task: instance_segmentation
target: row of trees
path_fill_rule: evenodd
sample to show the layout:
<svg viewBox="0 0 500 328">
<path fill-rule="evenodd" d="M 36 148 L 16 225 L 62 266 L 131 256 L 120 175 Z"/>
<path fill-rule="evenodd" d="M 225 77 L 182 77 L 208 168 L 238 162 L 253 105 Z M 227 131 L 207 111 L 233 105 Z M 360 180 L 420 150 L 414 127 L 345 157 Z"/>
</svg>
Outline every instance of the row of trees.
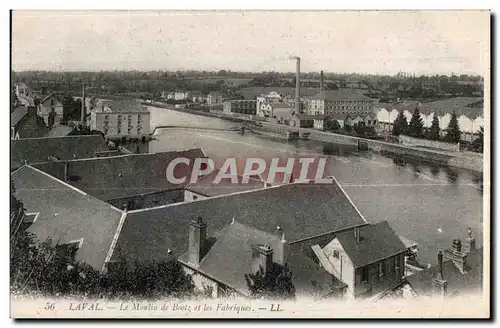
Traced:
<svg viewBox="0 0 500 328">
<path fill-rule="evenodd" d="M 461 137 L 462 133 L 459 125 L 457 116 L 454 110 L 451 116 L 450 121 L 446 129 L 447 134 L 442 138 L 440 134 L 441 129 L 439 123 L 438 116 L 434 115 L 432 123 L 429 129 L 424 128 L 424 124 L 418 106 L 414 111 L 412 118 L 409 123 L 404 115 L 403 111 L 400 111 L 394 122 L 392 133 L 393 135 L 398 136 L 402 134 L 417 138 L 424 138 L 432 140 L 456 143 L 461 142 Z M 473 146 L 474 150 L 482 152 L 483 151 L 484 137 L 484 130 L 481 126 L 477 133 L 477 137 L 473 142 Z"/>
<path fill-rule="evenodd" d="M 401 134 L 416 138 L 426 138 L 432 140 L 441 140 L 456 143 L 460 142 L 461 138 L 461 133 L 456 113 L 452 113 L 450 121 L 446 130 L 447 134 L 443 139 L 440 135 L 441 129 L 439 123 L 438 116 L 434 115 L 430 129 L 425 129 L 422 117 L 421 117 L 419 108 L 417 107 L 414 111 L 410 122 L 408 123 L 403 111 L 400 111 L 394 122 L 392 133 L 393 135 L 397 136 Z"/>
<path fill-rule="evenodd" d="M 10 260 L 11 292 L 15 294 L 25 294 L 51 296 L 74 296 L 74 297 L 119 299 L 128 298 L 155 299 L 170 297 L 177 298 L 202 297 L 209 296 L 202 292 L 196 291 L 191 276 L 185 273 L 181 264 L 175 260 L 144 263 L 121 261 L 115 263 L 109 268 L 108 273 L 103 273 L 86 264 L 74 261 L 75 248 L 58 245 L 50 239 L 42 243 L 38 243 L 35 236 L 28 232 L 23 204 L 15 195 L 16 190 L 11 180 L 10 235 L 11 249 Z M 290 270 L 286 267 L 275 266 L 267 274 L 262 271 L 252 274 L 245 275 L 250 291 L 254 297 L 276 298 L 293 297 L 295 292 L 292 282 Z"/>
</svg>

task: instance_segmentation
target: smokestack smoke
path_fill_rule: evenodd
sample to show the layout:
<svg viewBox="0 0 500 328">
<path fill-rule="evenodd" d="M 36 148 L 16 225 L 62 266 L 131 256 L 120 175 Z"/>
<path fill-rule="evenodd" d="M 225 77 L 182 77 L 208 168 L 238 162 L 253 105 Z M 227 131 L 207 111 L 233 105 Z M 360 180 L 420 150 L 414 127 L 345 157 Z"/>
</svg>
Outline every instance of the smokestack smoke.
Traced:
<svg viewBox="0 0 500 328">
<path fill-rule="evenodd" d="M 296 114 L 300 113 L 300 57 L 295 57 L 296 61 L 296 85 L 295 104 L 295 112 Z"/>
</svg>

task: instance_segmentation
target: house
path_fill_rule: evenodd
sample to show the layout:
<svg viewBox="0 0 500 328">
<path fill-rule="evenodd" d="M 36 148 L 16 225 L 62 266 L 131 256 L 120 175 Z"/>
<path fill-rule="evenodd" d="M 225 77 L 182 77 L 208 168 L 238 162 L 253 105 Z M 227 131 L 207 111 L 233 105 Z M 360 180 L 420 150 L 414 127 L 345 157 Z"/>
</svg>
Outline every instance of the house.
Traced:
<svg viewBox="0 0 500 328">
<path fill-rule="evenodd" d="M 345 296 L 349 298 L 363 298 L 370 297 L 394 288 L 401 283 L 405 274 L 405 256 L 408 249 L 391 227 L 387 221 L 338 232 L 335 236 L 326 246 L 313 245 L 312 248 L 318 260 L 322 267 L 346 285 Z"/>
<path fill-rule="evenodd" d="M 22 201 L 27 213 L 28 221 L 28 232 L 33 233 L 39 242 L 44 242 L 49 239 L 59 247 L 67 246 L 74 247 L 75 251 L 74 256 L 76 261 L 85 263 L 97 270 L 104 270 L 116 243 L 115 237 L 123 223 L 125 213 L 111 205 L 97 199 L 40 170 L 29 165 L 24 165 L 10 174 L 16 189 L 16 197 Z"/>
<path fill-rule="evenodd" d="M 256 103 L 257 109 L 257 115 L 260 116 L 264 116 L 268 117 L 271 116 L 268 112 L 267 114 L 261 113 L 265 110 L 269 111 L 270 109 L 270 105 L 276 103 L 282 102 L 282 98 L 280 94 L 278 92 L 272 91 L 267 94 L 260 94 L 262 95 L 256 97 L 257 105 Z M 263 108 L 265 105 L 265 109 Z"/>
<path fill-rule="evenodd" d="M 295 114 L 295 113 L 287 120 L 284 121 L 289 123 L 287 124 L 294 127 L 305 128 L 312 128 L 314 123 L 313 116 L 311 116 L 304 114 Z"/>
<path fill-rule="evenodd" d="M 44 136 L 48 131 L 48 130 L 43 121 L 42 118 L 37 115 L 37 110 L 35 106 L 27 106 L 21 105 L 17 106 L 11 114 L 10 120 L 11 128 L 11 139 L 30 138 L 35 138 Z"/>
<path fill-rule="evenodd" d="M 424 297 L 431 297 L 437 294 L 443 296 L 455 296 L 470 293 L 480 293 L 483 289 L 483 248 L 476 248 L 476 239 L 472 237 L 472 229 L 468 229 L 468 233 L 463 246 L 460 239 L 453 240 L 452 246 L 446 250 L 438 252 L 438 264 L 409 276 L 407 281 L 413 291 L 417 296 Z"/>
<path fill-rule="evenodd" d="M 186 252 L 177 259 L 185 268 L 186 272 L 192 276 L 197 290 L 211 290 L 212 297 L 250 297 L 251 293 L 246 278 L 246 274 L 254 274 L 261 270 L 267 273 L 274 271 L 278 272 L 286 266 L 291 270 L 292 275 L 291 279 L 297 295 L 319 298 L 330 296 L 336 291 L 343 292 L 331 286 L 332 276 L 323 269 L 316 266 L 314 262 L 299 254 L 290 254 L 290 248 L 283 232 L 279 231 L 273 234 L 262 231 L 234 220 L 210 236 L 207 233 L 207 223 L 200 217 L 189 222 L 189 240 Z"/>
<path fill-rule="evenodd" d="M 149 135 L 150 131 L 150 113 L 147 108 L 147 107 L 138 102 L 132 101 L 109 101 L 105 102 L 102 102 L 100 107 L 91 112 L 90 117 L 90 126 L 92 130 L 101 131 L 107 137 L 115 138 L 124 136 L 135 137 L 140 137 Z"/>
<path fill-rule="evenodd" d="M 200 92 L 196 91 L 190 91 L 186 93 L 186 99 L 187 99 L 195 103 L 202 103 L 205 99 Z"/>
<path fill-rule="evenodd" d="M 63 105 L 61 99 L 55 93 L 51 93 L 41 100 L 39 104 L 39 111 L 45 122 L 49 128 L 53 126 L 57 126 L 62 122 L 63 118 Z"/>
<path fill-rule="evenodd" d="M 214 181 L 219 173 L 219 170 L 213 170 L 211 173 L 199 178 L 196 183 L 189 183 L 184 188 L 184 201 L 190 201 L 228 194 L 236 192 L 252 190 L 264 188 L 268 185 L 261 176 L 254 176 L 248 177 L 248 181 L 244 180 L 244 177 L 240 175 L 235 175 L 231 179 L 225 178 L 216 183 Z"/>
<path fill-rule="evenodd" d="M 257 103 L 256 100 L 243 100 L 239 99 L 241 100 L 225 100 L 223 103 L 223 112 L 229 114 L 229 113 L 233 113 L 251 115 L 256 115 L 257 113 L 257 106 L 256 108 Z"/>
<path fill-rule="evenodd" d="M 15 93 L 17 96 L 18 97 L 22 97 L 22 96 L 26 97 L 30 97 L 31 95 L 30 89 L 25 83 L 21 82 L 15 84 Z"/>
<path fill-rule="evenodd" d="M 130 154 L 120 156 L 65 160 L 57 161 L 35 165 L 39 169 L 101 200 L 123 209 L 125 205 L 130 210 L 181 202 L 184 200 L 184 185 L 189 182 L 195 159 L 206 157 L 200 148 L 191 150 L 156 153 Z M 177 158 L 186 158 L 190 160 L 190 165 L 177 165 L 174 172 L 174 176 L 186 176 L 186 182 L 179 184 L 174 184 L 167 179 L 166 172 L 168 165 Z"/>
<path fill-rule="evenodd" d="M 350 117 L 347 114 L 335 113 L 334 114 L 326 115 L 314 115 L 309 117 L 312 118 L 314 122 L 313 127 L 318 130 L 325 131 L 326 129 L 325 123 L 329 120 L 336 120 L 339 124 L 341 129 L 342 128 L 344 127 L 346 118 Z"/>
<path fill-rule="evenodd" d="M 340 89 L 336 90 L 329 90 L 323 91 L 309 98 L 306 103 L 306 110 L 309 115 L 327 115 L 335 113 L 355 115 L 363 115 L 373 112 L 374 100 L 366 96 L 359 91 L 351 89 Z"/>
<path fill-rule="evenodd" d="M 222 104 L 223 100 L 222 94 L 218 92 L 213 92 L 207 95 L 207 104 L 209 105 L 213 105 Z"/>
<path fill-rule="evenodd" d="M 26 163 L 31 164 L 43 163 L 48 162 L 69 160 L 77 158 L 90 158 L 101 152 L 110 151 L 102 135 L 82 135 L 80 136 L 50 137 L 51 138 L 27 138 L 16 140 L 11 140 L 11 168 L 16 169 Z"/>
<path fill-rule="evenodd" d="M 201 216 L 208 226 L 207 233 L 214 234 L 228 225 L 234 217 L 242 224 L 251 226 L 268 233 L 274 234 L 279 226 L 286 234 L 286 239 L 295 253 L 300 253 L 304 250 L 310 250 L 311 245 L 329 241 L 336 232 L 351 229 L 368 224 L 337 183 L 327 184 L 312 184 L 292 183 L 282 185 L 212 197 L 195 201 L 164 205 L 146 209 L 130 210 L 121 231 L 112 260 L 117 261 L 122 258 L 134 261 L 144 262 L 165 260 L 171 256 L 178 257 L 188 251 L 189 230 L 188 221 Z"/>
<path fill-rule="evenodd" d="M 272 103 L 270 104 L 266 104 L 261 107 L 262 112 L 264 116 L 274 118 L 279 123 L 284 123 L 285 120 L 289 120 L 295 111 L 294 108 L 290 107 L 288 104 L 284 103 Z"/>
</svg>

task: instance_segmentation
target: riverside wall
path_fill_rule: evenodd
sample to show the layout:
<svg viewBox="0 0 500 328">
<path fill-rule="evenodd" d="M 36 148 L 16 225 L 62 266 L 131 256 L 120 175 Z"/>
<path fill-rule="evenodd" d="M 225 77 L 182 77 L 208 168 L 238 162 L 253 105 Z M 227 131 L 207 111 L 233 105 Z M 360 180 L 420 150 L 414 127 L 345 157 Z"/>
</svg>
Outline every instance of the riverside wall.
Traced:
<svg viewBox="0 0 500 328">
<path fill-rule="evenodd" d="M 308 128 L 301 128 L 299 132 L 301 136 L 308 132 L 308 139 L 318 141 L 337 144 L 352 145 L 356 146 L 362 150 L 372 151 L 388 155 L 408 157 L 439 165 L 455 167 L 479 172 L 483 172 L 483 156 L 480 154 L 465 154 L 461 152 L 455 152 L 437 151 L 391 143 L 380 141 L 320 131 Z M 252 127 L 252 130 L 282 134 L 287 134 L 287 132 L 298 132 L 297 128 L 281 124 L 277 124 L 266 122 L 254 122 L 258 124 Z M 232 121 L 243 121 L 221 114 L 210 113 L 193 110 L 179 110 L 181 111 L 196 115 L 209 116 Z M 150 107 L 155 105 L 148 104 Z"/>
</svg>

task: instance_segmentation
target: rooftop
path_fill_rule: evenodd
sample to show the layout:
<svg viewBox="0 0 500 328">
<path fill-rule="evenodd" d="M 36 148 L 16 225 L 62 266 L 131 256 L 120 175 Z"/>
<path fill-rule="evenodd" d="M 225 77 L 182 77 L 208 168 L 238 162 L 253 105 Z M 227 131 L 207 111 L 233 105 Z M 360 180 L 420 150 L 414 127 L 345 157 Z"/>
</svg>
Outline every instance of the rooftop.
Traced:
<svg viewBox="0 0 500 328">
<path fill-rule="evenodd" d="M 110 205 L 95 198 L 29 165 L 25 165 L 10 175 L 16 187 L 16 195 L 23 203 L 27 213 L 39 213 L 38 217 L 27 230 L 32 233 L 42 242 L 50 238 L 56 243 L 63 244 L 78 240 L 83 238 L 83 242 L 76 254 L 76 260 L 85 262 L 100 271 L 106 260 L 123 213 Z"/>
<path fill-rule="evenodd" d="M 213 234 L 214 240 L 213 244 L 201 261 L 199 267 L 195 269 L 216 279 L 220 282 L 248 296 L 249 292 L 245 278 L 245 274 L 250 273 L 252 260 L 252 245 L 256 244 L 267 245 L 271 246 L 274 251 L 273 261 L 277 263 L 277 256 L 283 252 L 283 246 L 281 239 L 278 235 L 268 233 L 240 223 L 236 221 L 227 225 Z M 187 254 L 182 254 L 179 259 L 184 263 L 188 262 Z"/>
<path fill-rule="evenodd" d="M 251 272 L 252 256 L 252 244 L 269 245 L 273 250 L 273 262 L 283 264 L 280 259 L 284 251 L 284 244 L 278 234 L 271 234 L 243 224 L 235 220 L 214 234 L 213 244 L 202 260 L 197 270 L 246 295 L 250 293 L 244 275 Z M 292 271 L 292 280 L 298 294 L 307 294 L 311 295 L 324 294 L 328 291 L 332 276 L 322 269 L 313 261 L 300 254 L 291 254 L 283 258 Z M 180 256 L 182 262 L 187 263 L 187 253 Z"/>
<path fill-rule="evenodd" d="M 270 187 L 263 189 L 241 192 L 223 196 L 217 196 L 201 200 L 141 210 L 129 211 L 118 242 L 117 254 L 141 261 L 162 260 L 168 248 L 179 255 L 187 251 L 188 231 L 187 220 L 201 217 L 208 223 L 208 232 L 214 233 L 229 224 L 234 216 L 241 223 L 257 227 L 263 231 L 273 233 L 279 225 L 286 233 L 287 240 L 292 243 L 337 231 L 368 224 L 357 210 L 337 183 L 327 184 L 301 184 L 297 183 Z"/>
<path fill-rule="evenodd" d="M 455 292 L 461 293 L 465 291 L 470 292 L 477 292 L 482 290 L 483 278 L 483 247 L 474 251 L 468 253 L 466 258 L 467 268 L 466 272 L 462 273 L 453 262 L 452 260 L 447 260 L 443 261 L 443 276 L 447 283 L 447 292 L 451 295 Z M 420 296 L 428 296 L 432 294 L 434 287 L 433 280 L 436 276 L 439 269 L 438 265 L 433 266 L 407 277 L 407 281 L 415 292 Z"/>
<path fill-rule="evenodd" d="M 474 119 L 479 116 L 484 116 L 483 111 L 484 103 L 480 103 L 484 99 L 480 97 L 457 97 L 426 103 L 420 103 L 419 101 L 405 100 L 403 102 L 394 104 L 392 103 L 387 104 L 383 103 L 378 104 L 377 107 L 381 108 L 385 108 L 390 111 L 393 109 L 400 110 L 407 110 L 412 114 L 417 106 L 421 112 L 427 115 L 434 112 L 441 116 L 447 114 L 451 114 L 454 110 L 458 116 L 464 115 L 472 119 Z"/>
<path fill-rule="evenodd" d="M 352 230 L 337 233 L 336 236 L 353 264 L 356 268 L 363 267 L 367 265 L 406 251 L 407 248 L 386 220 L 382 222 L 365 226 L 359 229 L 361 238 L 358 242 Z"/>
<path fill-rule="evenodd" d="M 266 184 L 261 177 L 257 176 L 249 177 L 248 183 L 242 183 L 243 176 L 239 175 L 234 175 L 234 177 L 237 181 L 237 183 L 232 183 L 232 179 L 226 178 L 222 179 L 219 184 L 214 183 L 214 180 L 219 172 L 219 170 L 214 170 L 213 172 L 198 179 L 196 183 L 187 185 L 185 189 L 192 191 L 198 194 L 204 195 L 209 197 L 223 195 L 248 190 L 264 188 Z"/>
<path fill-rule="evenodd" d="M 327 90 L 316 94 L 309 99 L 316 100 L 320 100 L 324 99 L 328 101 L 372 101 L 374 100 L 364 95 L 360 90 L 352 89 L 340 89 L 336 90 Z"/>
<path fill-rule="evenodd" d="M 120 101 L 114 100 L 102 100 L 100 109 L 98 106 L 98 112 L 118 112 L 129 113 L 144 112 L 148 112 L 148 108 L 141 103 L 142 102 L 131 100 L 127 100 L 129 101 L 124 100 Z"/>
<path fill-rule="evenodd" d="M 95 152 L 109 150 L 104 138 L 100 135 L 80 135 L 76 136 L 55 137 L 35 138 L 25 138 L 17 140 L 11 140 L 11 169 L 19 168 L 26 161 L 30 164 L 48 162 L 55 160 L 66 160 L 78 158 L 88 158 L 93 156 Z"/>
<path fill-rule="evenodd" d="M 166 175 L 166 170 L 169 163 L 176 158 L 184 157 L 190 159 L 190 165 L 176 165 L 174 175 L 179 178 L 183 176 L 189 181 L 195 158 L 205 157 L 201 149 L 191 149 L 191 150 L 141 154 L 134 154 L 118 156 L 93 158 L 68 161 L 68 183 L 104 201 L 119 198 L 167 190 L 184 188 L 184 184 L 173 184 L 168 181 Z M 64 181 L 66 162 L 53 162 L 36 166 L 42 170 Z"/>
<path fill-rule="evenodd" d="M 27 115 L 28 111 L 27 107 L 25 106 L 19 106 L 15 108 L 15 109 L 11 114 L 11 126 L 15 126 L 16 125 Z"/>
</svg>

